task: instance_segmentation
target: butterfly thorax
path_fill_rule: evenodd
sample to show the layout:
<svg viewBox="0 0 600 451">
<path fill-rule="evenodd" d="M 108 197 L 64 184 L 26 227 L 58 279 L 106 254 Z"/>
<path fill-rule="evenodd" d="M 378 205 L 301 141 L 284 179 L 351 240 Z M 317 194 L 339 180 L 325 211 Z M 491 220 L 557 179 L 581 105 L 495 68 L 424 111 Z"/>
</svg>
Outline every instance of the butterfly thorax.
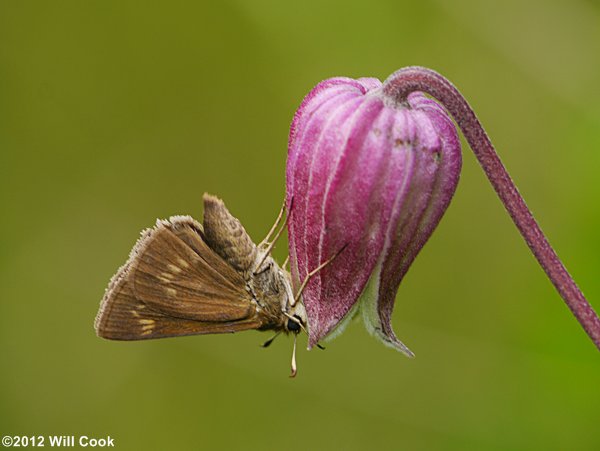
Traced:
<svg viewBox="0 0 600 451">
<path fill-rule="evenodd" d="M 289 318 L 295 318 L 304 327 L 306 323 L 306 315 L 302 304 L 296 305 L 294 298 L 289 274 L 276 263 L 273 258 L 265 254 L 265 250 L 260 246 L 255 245 L 238 219 L 232 216 L 220 200 L 212 196 L 205 196 L 204 229 L 204 235 L 209 246 L 242 275 L 246 282 L 246 289 L 251 295 L 266 323 L 261 329 L 271 329 L 279 331 L 290 332 L 287 326 Z"/>
<path fill-rule="evenodd" d="M 271 324 L 264 328 L 287 331 L 285 327 L 287 323 L 288 317 L 286 313 L 290 314 L 293 299 L 290 299 L 291 289 L 289 281 L 284 272 L 271 257 L 267 257 L 259 268 L 252 272 L 247 280 L 247 287 L 263 314 L 269 318 Z M 259 257 L 256 262 L 260 262 Z M 260 252 L 256 254 L 260 256 Z"/>
</svg>

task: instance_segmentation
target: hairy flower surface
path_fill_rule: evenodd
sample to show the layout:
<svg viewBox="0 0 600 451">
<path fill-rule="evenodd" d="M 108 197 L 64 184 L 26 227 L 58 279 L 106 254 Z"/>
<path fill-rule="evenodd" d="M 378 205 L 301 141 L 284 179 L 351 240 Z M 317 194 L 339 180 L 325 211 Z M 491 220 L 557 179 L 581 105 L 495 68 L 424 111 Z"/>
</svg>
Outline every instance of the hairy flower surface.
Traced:
<svg viewBox="0 0 600 451">
<path fill-rule="evenodd" d="M 385 93 L 385 84 L 374 78 L 332 78 L 317 85 L 306 97 L 296 113 L 291 127 L 286 175 L 287 203 L 291 211 L 288 225 L 292 279 L 297 289 L 312 270 L 335 255 L 333 260 L 310 279 L 302 294 L 308 317 L 309 347 L 342 330 L 345 322 L 361 311 L 368 330 L 385 343 L 409 355 L 413 354 L 395 335 L 391 326 L 391 316 L 398 287 L 408 268 L 439 222 L 453 195 L 458 182 L 461 165 L 460 144 L 455 126 L 443 107 L 420 92 L 413 92 L 400 102 Z"/>
</svg>

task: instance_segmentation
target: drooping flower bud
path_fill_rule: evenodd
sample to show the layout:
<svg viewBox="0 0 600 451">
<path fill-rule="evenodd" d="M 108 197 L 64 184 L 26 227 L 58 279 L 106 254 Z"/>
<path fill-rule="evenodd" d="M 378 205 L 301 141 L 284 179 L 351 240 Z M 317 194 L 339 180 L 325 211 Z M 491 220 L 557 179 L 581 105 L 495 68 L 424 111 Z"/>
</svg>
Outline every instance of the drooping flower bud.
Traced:
<svg viewBox="0 0 600 451">
<path fill-rule="evenodd" d="M 287 203 L 291 210 L 288 226 L 291 270 L 294 285 L 297 289 L 310 272 L 339 252 L 334 260 L 311 278 L 302 294 L 308 317 L 309 347 L 341 330 L 346 322 L 361 310 L 368 330 L 385 343 L 408 355 L 413 354 L 395 335 L 391 326 L 391 316 L 397 289 L 408 268 L 439 222 L 453 195 L 458 182 L 461 165 L 460 143 L 455 126 L 446 112 L 438 103 L 416 91 L 400 103 L 386 93 L 381 81 L 371 78 L 332 78 L 317 85 L 306 97 L 296 113 L 291 127 L 287 167 Z"/>
</svg>

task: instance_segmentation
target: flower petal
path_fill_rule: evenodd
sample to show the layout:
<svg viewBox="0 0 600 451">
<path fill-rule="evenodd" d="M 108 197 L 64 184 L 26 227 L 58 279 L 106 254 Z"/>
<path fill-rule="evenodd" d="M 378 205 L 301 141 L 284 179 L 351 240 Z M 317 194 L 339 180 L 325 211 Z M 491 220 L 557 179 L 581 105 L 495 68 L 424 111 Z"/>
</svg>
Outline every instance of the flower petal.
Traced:
<svg viewBox="0 0 600 451">
<path fill-rule="evenodd" d="M 410 355 L 393 333 L 390 321 L 396 290 L 407 269 L 439 221 L 455 189 L 460 169 L 460 148 L 455 128 L 441 107 L 421 94 L 412 94 L 405 104 L 397 105 L 384 95 L 379 81 L 371 78 L 359 79 L 335 78 L 319 83 L 304 100 L 294 117 L 290 134 L 287 170 L 287 201 L 291 211 L 288 223 L 292 278 L 296 290 L 312 270 L 335 255 L 335 259 L 308 282 L 302 296 L 307 312 L 309 331 L 309 348 L 326 337 L 362 307 L 367 328 L 386 343 Z"/>
</svg>

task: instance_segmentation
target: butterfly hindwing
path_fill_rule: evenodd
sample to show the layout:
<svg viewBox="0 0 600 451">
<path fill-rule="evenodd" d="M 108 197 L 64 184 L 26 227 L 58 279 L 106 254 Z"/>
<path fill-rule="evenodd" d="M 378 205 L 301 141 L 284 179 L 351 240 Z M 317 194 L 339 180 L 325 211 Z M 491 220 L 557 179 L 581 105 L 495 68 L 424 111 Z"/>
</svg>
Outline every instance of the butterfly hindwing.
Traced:
<svg viewBox="0 0 600 451">
<path fill-rule="evenodd" d="M 257 257 L 257 248 L 240 221 L 231 214 L 222 200 L 206 193 L 203 198 L 204 204 L 204 216 L 203 220 L 205 237 L 208 244 L 227 262 L 234 268 L 242 273 L 247 273 L 252 269 Z"/>
</svg>

